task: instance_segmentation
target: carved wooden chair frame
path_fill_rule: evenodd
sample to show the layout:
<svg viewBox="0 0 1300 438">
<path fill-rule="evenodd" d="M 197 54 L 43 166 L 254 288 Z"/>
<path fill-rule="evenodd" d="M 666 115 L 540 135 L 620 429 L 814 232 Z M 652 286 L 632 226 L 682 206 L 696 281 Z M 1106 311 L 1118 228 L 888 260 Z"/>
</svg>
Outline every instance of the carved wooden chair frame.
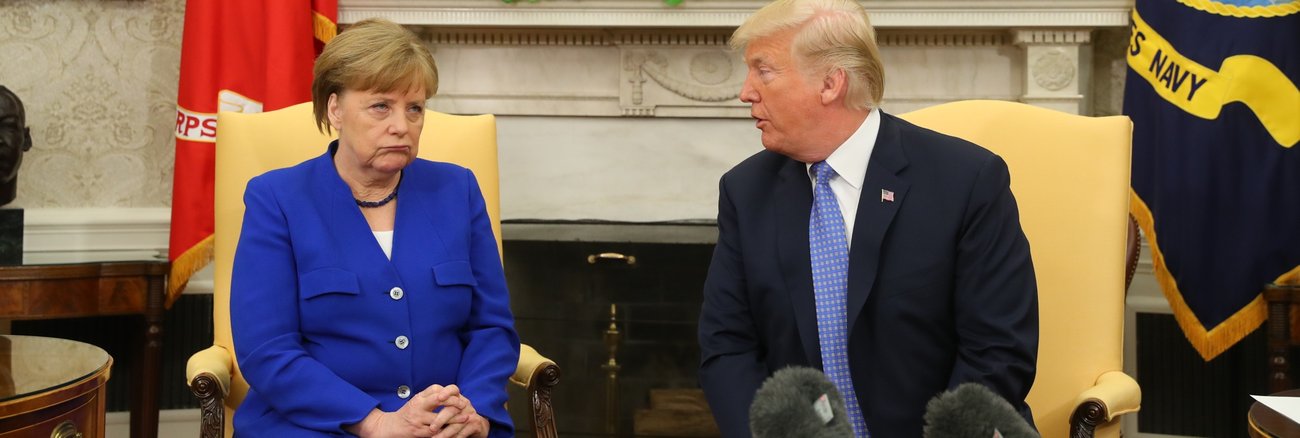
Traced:
<svg viewBox="0 0 1300 438">
<path fill-rule="evenodd" d="M 558 385 L 561 373 L 559 368 L 555 363 L 540 356 L 534 351 L 528 354 L 532 348 L 526 345 L 522 347 L 520 364 L 514 376 L 510 378 L 511 383 L 520 386 L 525 390 L 530 402 L 531 409 L 531 425 L 535 438 L 557 438 L 555 418 L 551 399 L 552 390 Z M 225 436 L 225 419 L 224 400 L 226 395 L 223 386 L 212 373 L 199 373 L 189 384 L 191 391 L 200 400 L 201 418 L 201 428 L 200 437 L 205 438 L 221 438 Z"/>
</svg>

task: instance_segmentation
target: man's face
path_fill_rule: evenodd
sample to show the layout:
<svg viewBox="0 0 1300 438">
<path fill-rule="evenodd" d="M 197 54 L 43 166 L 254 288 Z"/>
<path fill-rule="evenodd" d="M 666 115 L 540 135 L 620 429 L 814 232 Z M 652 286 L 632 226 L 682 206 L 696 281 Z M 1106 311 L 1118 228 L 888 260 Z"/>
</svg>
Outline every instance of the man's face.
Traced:
<svg viewBox="0 0 1300 438">
<path fill-rule="evenodd" d="M 790 51 L 795 30 L 790 30 L 755 39 L 747 46 L 744 57 L 749 70 L 740 94 L 741 101 L 751 104 L 751 116 L 757 120 L 756 127 L 762 131 L 762 143 L 766 149 L 785 155 L 797 160 L 808 162 L 810 153 L 814 153 L 807 141 L 817 127 L 818 115 L 822 109 L 819 83 L 809 80 Z"/>
<path fill-rule="evenodd" d="M 8 182 L 15 178 L 22 159 L 22 154 L 31 147 L 29 132 L 25 124 L 25 113 L 19 100 L 7 90 L 0 90 L 0 182 Z"/>
</svg>

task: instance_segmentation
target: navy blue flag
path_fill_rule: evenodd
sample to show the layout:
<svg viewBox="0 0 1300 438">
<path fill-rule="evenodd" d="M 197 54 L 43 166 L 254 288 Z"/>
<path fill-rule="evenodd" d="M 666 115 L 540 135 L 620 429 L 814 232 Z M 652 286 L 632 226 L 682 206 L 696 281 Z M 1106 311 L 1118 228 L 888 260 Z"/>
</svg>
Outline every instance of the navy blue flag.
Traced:
<svg viewBox="0 0 1300 438">
<path fill-rule="evenodd" d="M 1300 147 L 1300 89 L 1300 0 L 1137 0 L 1132 17 L 1124 111 L 1133 121 L 1132 211 L 1152 247 L 1156 277 L 1186 337 L 1206 361 L 1213 358 L 1260 326 L 1268 314 L 1261 293 L 1266 283 L 1300 281 Z"/>
</svg>

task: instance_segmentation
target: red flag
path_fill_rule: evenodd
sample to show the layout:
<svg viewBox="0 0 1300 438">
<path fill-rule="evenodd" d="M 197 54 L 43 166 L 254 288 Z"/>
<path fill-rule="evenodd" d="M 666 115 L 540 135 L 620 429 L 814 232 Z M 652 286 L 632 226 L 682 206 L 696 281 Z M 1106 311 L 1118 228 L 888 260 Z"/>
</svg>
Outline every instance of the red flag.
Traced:
<svg viewBox="0 0 1300 438">
<path fill-rule="evenodd" d="M 313 62 L 320 49 L 336 32 L 337 0 L 189 0 L 186 4 L 176 122 L 176 144 L 169 258 L 172 265 L 167 304 L 171 304 L 184 288 L 190 276 L 211 261 L 213 245 L 213 196 L 216 126 L 216 113 L 220 110 L 250 113 L 273 110 L 310 100 Z"/>
</svg>

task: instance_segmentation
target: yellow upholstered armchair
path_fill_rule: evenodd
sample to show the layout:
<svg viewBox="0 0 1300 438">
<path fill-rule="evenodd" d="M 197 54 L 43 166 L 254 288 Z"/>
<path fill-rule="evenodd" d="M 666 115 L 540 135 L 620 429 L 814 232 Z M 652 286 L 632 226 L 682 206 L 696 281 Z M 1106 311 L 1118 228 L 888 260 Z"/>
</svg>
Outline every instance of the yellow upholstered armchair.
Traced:
<svg viewBox="0 0 1300 438">
<path fill-rule="evenodd" d="M 1084 117 L 1013 102 L 997 101 L 963 101 L 939 105 L 902 115 L 912 123 L 977 143 L 1004 158 L 1010 170 L 1012 190 L 1018 203 L 1023 228 L 1029 241 L 1038 283 L 1040 322 L 1040 337 L 1036 380 L 1027 399 L 1043 437 L 1119 437 L 1119 416 L 1139 410 L 1141 393 L 1137 382 L 1122 371 L 1124 304 L 1126 288 L 1136 257 L 1135 231 L 1129 218 L 1131 123 L 1127 117 Z"/>
<path fill-rule="evenodd" d="M 313 116 L 312 106 L 309 102 L 274 111 L 257 114 L 221 112 L 218 117 L 219 138 L 216 145 L 214 284 L 214 346 L 193 355 L 187 365 L 187 382 L 200 401 L 202 412 L 201 437 L 212 438 L 232 435 L 231 412 L 240 405 L 248 389 L 235 360 L 230 328 L 229 297 L 232 265 L 244 213 L 243 192 L 249 179 L 269 170 L 293 165 L 321 154 L 330 138 L 317 130 Z M 419 157 L 458 164 L 473 170 L 478 179 L 500 248 L 499 185 L 495 120 L 491 115 L 459 116 L 427 111 L 419 151 Z M 556 432 L 549 394 L 560 378 L 558 365 L 522 344 L 517 371 L 509 381 L 526 389 L 531 404 L 534 435 L 538 437 L 554 437 Z"/>
</svg>

